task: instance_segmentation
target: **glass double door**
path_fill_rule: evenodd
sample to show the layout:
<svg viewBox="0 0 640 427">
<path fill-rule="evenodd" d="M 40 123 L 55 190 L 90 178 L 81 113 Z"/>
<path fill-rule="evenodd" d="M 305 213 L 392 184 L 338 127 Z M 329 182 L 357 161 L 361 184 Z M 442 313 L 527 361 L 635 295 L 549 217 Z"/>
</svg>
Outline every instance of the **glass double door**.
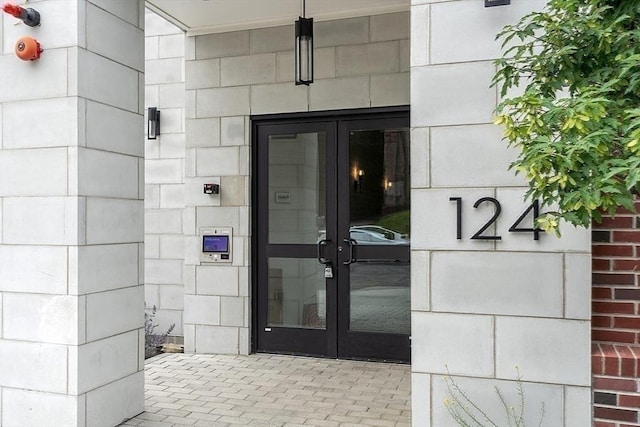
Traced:
<svg viewBox="0 0 640 427">
<path fill-rule="evenodd" d="M 409 215 L 410 209 L 408 116 L 404 112 L 392 116 L 279 123 L 259 123 L 254 128 L 257 132 L 257 208 L 256 212 L 257 258 L 256 350 L 344 358 L 408 361 L 410 356 L 410 280 Z"/>
</svg>

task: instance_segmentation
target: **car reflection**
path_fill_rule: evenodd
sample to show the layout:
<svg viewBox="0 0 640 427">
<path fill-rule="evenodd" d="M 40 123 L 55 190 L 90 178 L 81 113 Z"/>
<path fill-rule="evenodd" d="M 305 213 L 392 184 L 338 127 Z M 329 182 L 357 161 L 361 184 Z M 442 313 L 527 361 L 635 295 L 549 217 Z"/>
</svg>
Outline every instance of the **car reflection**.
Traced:
<svg viewBox="0 0 640 427">
<path fill-rule="evenodd" d="M 375 225 L 350 226 L 350 238 L 355 240 L 360 245 L 409 245 L 410 241 L 406 238 L 407 236 L 389 229 Z"/>
<path fill-rule="evenodd" d="M 389 245 L 400 246 L 402 245 L 409 246 L 410 242 L 406 234 L 402 234 L 380 226 L 374 225 L 356 225 L 350 227 L 350 238 L 355 240 L 356 244 L 365 246 L 370 245 Z M 326 238 L 326 233 L 323 229 L 319 236 L 318 243 Z"/>
</svg>

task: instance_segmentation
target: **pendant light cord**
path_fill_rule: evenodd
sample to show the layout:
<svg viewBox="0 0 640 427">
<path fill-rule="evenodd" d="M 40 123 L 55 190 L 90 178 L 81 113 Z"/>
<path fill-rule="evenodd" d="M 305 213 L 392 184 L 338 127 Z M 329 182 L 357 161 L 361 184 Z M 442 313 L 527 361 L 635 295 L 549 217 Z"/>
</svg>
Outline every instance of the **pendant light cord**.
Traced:
<svg viewBox="0 0 640 427">
<path fill-rule="evenodd" d="M 305 18 L 306 18 L 306 0 L 302 0 L 302 17 Z"/>
</svg>

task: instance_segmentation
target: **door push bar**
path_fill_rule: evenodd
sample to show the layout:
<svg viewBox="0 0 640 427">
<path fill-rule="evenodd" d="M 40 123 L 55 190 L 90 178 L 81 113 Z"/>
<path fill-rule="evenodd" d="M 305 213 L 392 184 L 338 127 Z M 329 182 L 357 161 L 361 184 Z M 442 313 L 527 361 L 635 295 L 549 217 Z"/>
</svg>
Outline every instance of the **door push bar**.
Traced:
<svg viewBox="0 0 640 427">
<path fill-rule="evenodd" d="M 317 258 L 319 263 L 326 265 L 330 263 L 328 259 L 324 257 L 324 249 L 329 241 L 327 239 L 323 239 L 318 242 L 317 247 Z"/>
<path fill-rule="evenodd" d="M 357 261 L 357 259 L 355 253 L 355 248 L 357 244 L 356 240 L 352 239 L 353 238 L 347 239 L 346 238 L 342 241 L 349 246 L 349 260 L 342 263 L 345 265 L 349 265 Z"/>
</svg>

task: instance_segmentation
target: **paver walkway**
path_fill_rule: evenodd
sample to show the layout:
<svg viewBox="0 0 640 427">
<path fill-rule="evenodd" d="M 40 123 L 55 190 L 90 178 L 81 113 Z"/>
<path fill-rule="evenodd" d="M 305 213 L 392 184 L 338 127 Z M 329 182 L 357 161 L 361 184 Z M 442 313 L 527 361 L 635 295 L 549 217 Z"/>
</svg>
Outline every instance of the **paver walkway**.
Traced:
<svg viewBox="0 0 640 427">
<path fill-rule="evenodd" d="M 405 365 L 260 354 L 246 356 L 174 354 L 163 354 L 147 360 L 145 371 L 145 412 L 121 426 L 165 427 L 186 425 L 201 426 L 257 425 L 262 426 L 410 426 L 410 365 Z"/>
</svg>

